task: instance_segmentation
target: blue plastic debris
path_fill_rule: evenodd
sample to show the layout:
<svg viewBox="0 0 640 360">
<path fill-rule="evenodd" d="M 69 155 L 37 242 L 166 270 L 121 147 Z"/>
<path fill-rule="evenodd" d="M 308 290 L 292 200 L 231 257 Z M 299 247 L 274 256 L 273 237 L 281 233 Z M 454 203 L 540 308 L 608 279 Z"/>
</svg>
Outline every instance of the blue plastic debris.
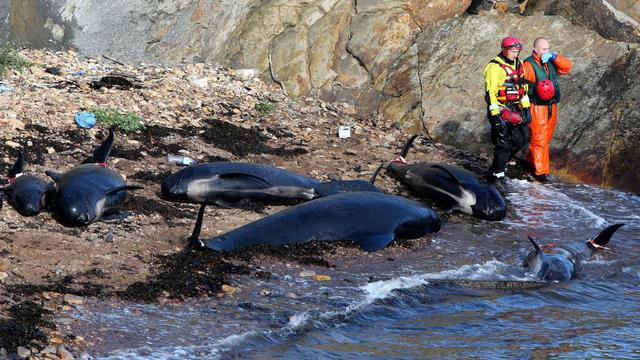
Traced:
<svg viewBox="0 0 640 360">
<path fill-rule="evenodd" d="M 80 127 L 85 128 L 90 128 L 94 126 L 96 122 L 95 114 L 91 112 L 80 112 L 75 115 L 75 121 Z"/>
<path fill-rule="evenodd" d="M 14 89 L 12 87 L 2 84 L 0 84 L 0 93 L 10 92 L 14 92 Z"/>
<path fill-rule="evenodd" d="M 82 69 L 84 70 L 80 70 L 76 72 L 74 72 L 70 75 L 75 76 L 81 76 L 86 74 L 86 70 Z"/>
</svg>

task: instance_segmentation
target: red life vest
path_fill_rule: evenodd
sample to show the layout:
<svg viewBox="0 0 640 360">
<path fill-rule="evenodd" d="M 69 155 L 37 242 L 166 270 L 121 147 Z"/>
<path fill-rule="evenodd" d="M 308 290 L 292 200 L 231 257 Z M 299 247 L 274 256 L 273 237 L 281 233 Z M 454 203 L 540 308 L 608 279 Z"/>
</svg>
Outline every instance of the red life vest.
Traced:
<svg viewBox="0 0 640 360">
<path fill-rule="evenodd" d="M 504 84 L 500 86 L 497 96 L 497 100 L 506 105 L 508 104 L 519 103 L 526 93 L 524 86 L 524 70 L 523 65 L 517 66 L 517 70 L 507 64 L 493 60 L 491 61 L 498 64 L 506 71 L 506 76 Z"/>
</svg>

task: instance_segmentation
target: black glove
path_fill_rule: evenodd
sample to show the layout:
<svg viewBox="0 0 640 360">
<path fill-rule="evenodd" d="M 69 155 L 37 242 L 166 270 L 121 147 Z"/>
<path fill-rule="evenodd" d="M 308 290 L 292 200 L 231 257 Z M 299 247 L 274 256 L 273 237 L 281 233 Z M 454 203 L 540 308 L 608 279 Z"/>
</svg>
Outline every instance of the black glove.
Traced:
<svg viewBox="0 0 640 360">
<path fill-rule="evenodd" d="M 523 108 L 521 112 L 522 116 L 522 124 L 524 124 L 525 125 L 530 123 L 532 118 L 530 108 Z"/>
</svg>

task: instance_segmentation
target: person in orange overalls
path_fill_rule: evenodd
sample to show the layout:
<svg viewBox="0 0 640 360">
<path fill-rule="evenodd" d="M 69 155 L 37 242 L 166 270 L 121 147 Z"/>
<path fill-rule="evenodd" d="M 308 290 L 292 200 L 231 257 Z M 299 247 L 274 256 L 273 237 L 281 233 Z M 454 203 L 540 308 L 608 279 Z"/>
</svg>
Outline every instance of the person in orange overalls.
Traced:
<svg viewBox="0 0 640 360">
<path fill-rule="evenodd" d="M 560 100 L 559 76 L 569 73 L 573 65 L 572 61 L 561 55 L 551 51 L 548 39 L 540 37 L 535 40 L 532 55 L 524 60 L 525 78 L 528 84 L 528 93 L 531 104 L 531 110 L 532 120 L 530 124 L 531 138 L 527 160 L 533 164 L 535 178 L 541 182 L 549 182 L 550 167 L 549 152 L 549 146 L 555 128 L 557 117 L 557 105 Z"/>
</svg>

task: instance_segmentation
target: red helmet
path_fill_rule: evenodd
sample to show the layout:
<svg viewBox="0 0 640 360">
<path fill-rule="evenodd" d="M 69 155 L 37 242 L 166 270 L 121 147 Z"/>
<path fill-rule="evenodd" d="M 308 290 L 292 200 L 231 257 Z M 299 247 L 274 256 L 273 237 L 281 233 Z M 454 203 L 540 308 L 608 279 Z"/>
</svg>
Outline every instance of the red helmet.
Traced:
<svg viewBox="0 0 640 360">
<path fill-rule="evenodd" d="M 506 37 L 502 39 L 501 46 L 503 50 L 509 49 L 514 47 L 518 49 L 522 49 L 522 45 L 521 40 L 515 37 Z"/>
<path fill-rule="evenodd" d="M 554 97 L 556 93 L 554 85 L 552 81 L 550 80 L 542 80 L 537 83 L 535 88 L 537 96 L 543 101 L 547 101 L 553 98 L 555 98 Z"/>
</svg>

